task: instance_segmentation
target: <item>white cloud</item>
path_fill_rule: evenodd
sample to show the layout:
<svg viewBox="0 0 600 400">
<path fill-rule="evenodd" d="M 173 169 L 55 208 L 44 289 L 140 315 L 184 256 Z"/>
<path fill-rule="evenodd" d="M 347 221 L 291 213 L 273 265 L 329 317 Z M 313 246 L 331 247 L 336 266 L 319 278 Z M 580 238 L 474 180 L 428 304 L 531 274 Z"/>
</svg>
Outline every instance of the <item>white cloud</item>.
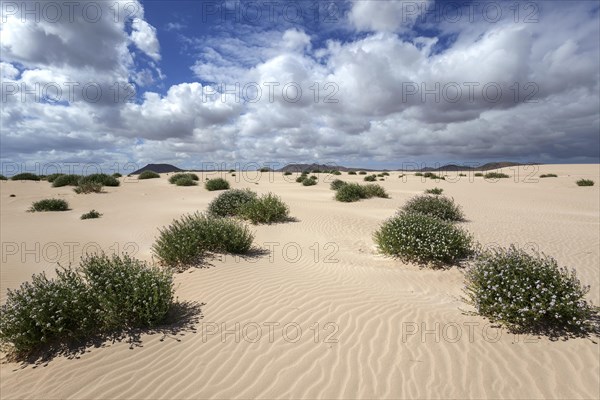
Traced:
<svg viewBox="0 0 600 400">
<path fill-rule="evenodd" d="M 136 46 L 154 60 L 159 61 L 161 57 L 160 54 L 160 48 L 156 33 L 156 29 L 151 25 L 145 21 L 139 18 L 134 18 L 132 24 L 131 40 L 136 44 Z"/>
</svg>

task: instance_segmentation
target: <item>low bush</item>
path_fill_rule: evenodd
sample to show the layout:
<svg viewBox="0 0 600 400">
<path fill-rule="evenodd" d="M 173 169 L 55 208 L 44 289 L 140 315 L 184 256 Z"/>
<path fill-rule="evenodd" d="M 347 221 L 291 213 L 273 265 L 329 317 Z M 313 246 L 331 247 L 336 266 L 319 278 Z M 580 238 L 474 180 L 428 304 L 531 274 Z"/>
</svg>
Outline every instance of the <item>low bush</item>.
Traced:
<svg viewBox="0 0 600 400">
<path fill-rule="evenodd" d="M 375 176 L 379 177 L 383 177 L 385 176 L 381 173 L 380 173 Z"/>
<path fill-rule="evenodd" d="M 272 170 L 268 167 L 263 167 L 259 169 L 259 173 L 260 172 L 262 173 L 269 172 Z"/>
<path fill-rule="evenodd" d="M 453 200 L 446 197 L 437 195 L 433 196 L 427 195 L 420 195 L 409 199 L 402 209 L 405 213 L 416 213 L 431 216 L 446 221 L 462 221 L 464 217 L 461 209 Z"/>
<path fill-rule="evenodd" d="M 230 188 L 229 182 L 222 178 L 215 178 L 209 180 L 205 182 L 205 188 L 209 191 L 226 190 Z"/>
<path fill-rule="evenodd" d="M 423 173 L 419 172 L 418 172 L 413 175 L 417 176 L 423 176 Z"/>
<path fill-rule="evenodd" d="M 117 178 L 123 177 L 122 176 L 122 174 L 120 173 L 114 173 L 113 172 L 112 177 Z"/>
<path fill-rule="evenodd" d="M 7 181 L 8 179 L 6 176 L 2 175 L 0 175 L 0 180 L 3 181 Z"/>
<path fill-rule="evenodd" d="M 138 177 L 138 180 L 153 179 L 160 178 L 160 176 L 159 174 L 155 172 L 150 170 L 145 170 L 147 171 L 143 171 Z"/>
<path fill-rule="evenodd" d="M 120 185 L 120 183 L 118 179 L 110 175 L 105 174 L 102 173 L 98 174 L 93 174 L 81 177 L 78 182 L 78 186 L 87 183 L 98 183 L 103 186 L 116 187 Z"/>
<path fill-rule="evenodd" d="M 331 174 L 337 176 L 341 175 L 341 172 L 337 170 L 335 170 L 331 172 Z"/>
<path fill-rule="evenodd" d="M 317 179 L 310 177 L 311 178 L 307 178 L 302 181 L 302 185 L 305 186 L 312 186 L 317 184 Z"/>
<path fill-rule="evenodd" d="M 296 177 L 296 182 L 298 183 L 302 183 L 306 178 L 307 180 L 307 175 L 302 175 L 297 178 Z"/>
<path fill-rule="evenodd" d="M 472 237 L 465 231 L 448 222 L 423 214 L 400 213 L 385 222 L 374 235 L 374 240 L 380 252 L 389 256 L 397 257 L 406 261 L 436 265 L 453 263 L 472 255 Z"/>
<path fill-rule="evenodd" d="M 382 175 L 384 176 L 388 176 L 391 175 L 387 172 L 383 172 Z"/>
<path fill-rule="evenodd" d="M 558 177 L 558 175 L 550 173 L 551 174 L 544 174 L 540 175 L 540 178 L 545 178 Z"/>
<path fill-rule="evenodd" d="M 231 169 L 227 172 L 231 173 L 235 173 L 237 171 L 235 169 Z"/>
<path fill-rule="evenodd" d="M 88 212 L 81 215 L 80 219 L 84 220 L 87 219 L 94 219 L 99 218 L 103 215 L 102 214 L 95 210 L 92 210 Z"/>
<path fill-rule="evenodd" d="M 177 186 L 195 186 L 199 183 L 192 178 L 188 176 L 180 178 L 175 182 L 176 187 Z"/>
<path fill-rule="evenodd" d="M 593 180 L 585 179 L 581 179 L 576 182 L 576 184 L 579 186 L 594 186 L 594 182 Z"/>
<path fill-rule="evenodd" d="M 336 200 L 342 202 L 355 202 L 366 198 L 366 193 L 364 187 L 358 184 L 354 183 L 349 183 L 344 185 L 337 190 L 335 197 Z"/>
<path fill-rule="evenodd" d="M 430 189 L 425 190 L 425 193 L 428 194 L 439 195 L 443 193 L 443 189 L 441 188 L 436 188 L 438 187 Z"/>
<path fill-rule="evenodd" d="M 482 173 L 478 173 L 480 172 L 476 173 L 473 175 L 476 177 L 482 177 L 485 175 Z"/>
<path fill-rule="evenodd" d="M 61 199 L 45 199 L 33 203 L 29 211 L 31 212 L 54 211 L 65 211 L 69 210 L 69 205 L 65 200 Z"/>
<path fill-rule="evenodd" d="M 354 171 L 350 171 L 349 170 L 348 175 L 356 175 L 358 174 Z"/>
<path fill-rule="evenodd" d="M 73 189 L 75 193 L 80 194 L 101 193 L 103 188 L 102 184 L 98 182 L 83 182 L 85 183 L 81 183 Z"/>
<path fill-rule="evenodd" d="M 343 186 L 347 184 L 347 183 L 339 179 L 335 179 L 335 180 L 331 182 L 330 187 L 331 190 L 337 190 Z"/>
<path fill-rule="evenodd" d="M 178 179 L 184 179 L 196 181 L 199 181 L 199 177 L 196 174 L 192 173 L 176 173 L 169 178 L 169 183 L 173 184 L 177 184 Z"/>
<path fill-rule="evenodd" d="M 65 174 L 59 173 L 54 173 L 56 174 L 51 174 L 46 177 L 46 181 L 50 182 L 48 183 L 53 183 L 57 178 L 64 175 Z"/>
<path fill-rule="evenodd" d="M 367 172 L 365 171 L 359 171 L 358 174 L 361 175 L 367 175 Z"/>
<path fill-rule="evenodd" d="M 377 180 L 376 175 L 372 174 L 374 175 L 369 175 L 364 177 L 363 180 L 369 182 L 373 182 Z"/>
<path fill-rule="evenodd" d="M 285 171 L 283 175 L 287 176 L 292 175 L 292 172 L 288 171 Z"/>
<path fill-rule="evenodd" d="M 551 335 L 572 332 L 581 332 L 589 327 L 589 321 L 595 310 L 584 298 L 590 287 L 582 286 L 574 270 L 570 271 L 565 267 L 559 268 L 556 260 L 550 257 L 531 254 L 512 246 L 509 248 L 483 252 L 476 257 L 475 261 L 465 274 L 465 286 L 466 302 L 474 306 L 477 313 L 503 325 L 513 331 L 523 333 L 546 333 Z"/>
<path fill-rule="evenodd" d="M 198 213 L 186 215 L 175 221 L 167 227 L 159 230 L 159 235 L 152 247 L 152 251 L 159 261 L 165 265 L 175 268 L 182 269 L 198 262 L 205 256 L 207 252 L 243 254 L 250 250 L 254 237 L 247 227 L 238 221 Z"/>
<path fill-rule="evenodd" d="M 441 180 L 445 180 L 445 177 L 440 176 L 435 174 L 436 173 L 428 172 L 427 172 L 422 175 L 422 176 L 426 178 L 434 179 L 434 180 L 438 179 Z"/>
<path fill-rule="evenodd" d="M 208 212 L 210 215 L 223 217 L 234 216 L 238 215 L 241 207 L 245 204 L 254 201 L 257 197 L 256 193 L 246 189 L 231 189 L 222 193 L 211 202 L 208 207 Z"/>
<path fill-rule="evenodd" d="M 289 207 L 281 199 L 281 198 L 271 193 L 268 193 L 242 205 L 239 210 L 239 214 L 241 218 L 251 221 L 254 224 L 268 224 L 287 221 L 289 218 Z"/>
<path fill-rule="evenodd" d="M 466 177 L 467 175 L 463 173 L 459 173 L 458 176 L 461 177 Z"/>
<path fill-rule="evenodd" d="M 490 173 L 486 173 L 484 176 L 485 179 L 497 179 L 510 178 L 510 176 L 504 173 L 494 172 L 488 172 Z"/>
<path fill-rule="evenodd" d="M 71 174 L 67 174 L 65 175 L 61 175 L 55 178 L 52 183 L 52 187 L 77 186 L 79 181 L 82 177 L 79 175 Z"/>
<path fill-rule="evenodd" d="M 389 198 L 389 196 L 383 187 L 378 184 L 367 184 L 363 186 L 365 193 L 366 198 L 378 197 L 381 198 Z"/>
<path fill-rule="evenodd" d="M 25 180 L 36 181 L 40 181 L 40 177 L 38 175 L 31 173 L 21 173 L 11 177 L 11 180 L 15 181 L 18 180 Z"/>
<path fill-rule="evenodd" d="M 79 269 L 56 268 L 56 278 L 50 279 L 43 274 L 33 275 L 31 282 L 25 282 L 16 290 L 8 290 L 7 303 L 1 306 L 0 321 L 0 344 L 18 357 L 24 357 L 45 346 L 64 347 L 75 341 L 90 339 L 102 335 L 126 330 L 156 326 L 164 320 L 173 302 L 173 279 L 170 272 L 151 267 L 126 255 L 109 257 L 104 255 L 92 255 L 82 259 Z"/>
</svg>

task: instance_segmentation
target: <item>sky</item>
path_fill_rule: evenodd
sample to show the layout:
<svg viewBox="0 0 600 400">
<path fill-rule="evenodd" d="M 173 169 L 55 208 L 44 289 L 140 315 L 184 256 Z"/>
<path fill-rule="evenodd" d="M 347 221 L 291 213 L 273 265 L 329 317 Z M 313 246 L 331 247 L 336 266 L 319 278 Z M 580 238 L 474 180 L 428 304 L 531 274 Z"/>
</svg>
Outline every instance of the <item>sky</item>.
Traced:
<svg viewBox="0 0 600 400">
<path fill-rule="evenodd" d="M 168 163 L 189 169 L 255 164 L 317 163 L 348 166 L 396 169 L 408 163 L 439 165 L 450 163 L 476 164 L 491 161 L 514 161 L 530 163 L 596 163 L 600 162 L 600 3 L 596 1 L 381 1 L 301 1 L 287 0 L 231 1 L 82 0 L 76 1 L 1 1 L 0 44 L 1 111 L 0 158 L 3 172 L 42 169 L 44 165 L 86 164 L 115 165 L 124 170 L 149 163 Z"/>
</svg>

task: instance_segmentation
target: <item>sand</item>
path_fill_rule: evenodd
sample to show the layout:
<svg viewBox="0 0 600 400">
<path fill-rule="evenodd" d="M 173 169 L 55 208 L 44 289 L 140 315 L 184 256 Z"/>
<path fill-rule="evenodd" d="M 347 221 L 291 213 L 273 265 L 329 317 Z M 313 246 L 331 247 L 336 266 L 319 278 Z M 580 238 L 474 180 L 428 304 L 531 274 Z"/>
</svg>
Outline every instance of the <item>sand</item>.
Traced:
<svg viewBox="0 0 600 400">
<path fill-rule="evenodd" d="M 461 204 L 468 219 L 463 225 L 483 244 L 533 247 L 556 258 L 561 264 L 576 268 L 583 283 L 591 285 L 589 300 L 600 305 L 600 167 L 596 165 L 546 165 L 533 169 L 504 169 L 517 177 L 489 183 L 482 178 L 463 177 L 457 182 L 424 180 L 411 174 L 404 180 L 395 172 L 382 183 L 392 199 L 372 199 L 350 204 L 336 203 L 324 177 L 317 186 L 305 187 L 280 174 L 263 174 L 256 186 L 253 174 L 228 178 L 234 187 L 279 194 L 288 205 L 297 222 L 255 227 L 256 244 L 272 252 L 250 259 L 218 256 L 205 268 L 194 268 L 176 276 L 176 294 L 180 300 L 202 302 L 202 318 L 196 325 L 196 332 L 187 331 L 177 335 L 143 334 L 141 345 L 131 348 L 127 342 L 106 343 L 103 348 L 91 348 L 73 360 L 60 355 L 42 366 L 3 362 L 0 368 L 0 395 L 1 399 L 28 398 L 44 399 L 197 398 L 425 398 L 600 399 L 600 348 L 597 337 L 554 341 L 532 336 L 516 336 L 490 326 L 487 320 L 461 312 L 467 308 L 460 300 L 463 277 L 460 269 L 429 270 L 377 255 L 371 234 L 410 197 L 436 185 Z M 151 262 L 151 247 L 158 228 L 186 213 L 204 209 L 219 192 L 208 192 L 202 187 L 177 187 L 169 184 L 165 175 L 159 179 L 139 181 L 124 177 L 120 188 L 106 188 L 107 194 L 75 195 L 71 188 L 52 188 L 48 182 L 0 182 L 2 251 L 0 301 L 6 301 L 6 288 L 16 288 L 34 273 L 53 271 L 56 261 L 77 263 L 83 249 L 93 250 L 96 245 L 108 252 L 125 250 Z M 25 213 L 33 201 L 52 196 L 67 199 L 73 210 L 61 213 Z M 104 214 L 101 219 L 82 221 L 79 216 L 93 208 Z M 595 187 L 576 187 L 575 180 L 587 177 L 597 182 Z M 560 177 L 535 180 L 540 173 L 556 173 Z M 342 179 L 359 182 L 363 177 L 343 174 Z"/>
</svg>

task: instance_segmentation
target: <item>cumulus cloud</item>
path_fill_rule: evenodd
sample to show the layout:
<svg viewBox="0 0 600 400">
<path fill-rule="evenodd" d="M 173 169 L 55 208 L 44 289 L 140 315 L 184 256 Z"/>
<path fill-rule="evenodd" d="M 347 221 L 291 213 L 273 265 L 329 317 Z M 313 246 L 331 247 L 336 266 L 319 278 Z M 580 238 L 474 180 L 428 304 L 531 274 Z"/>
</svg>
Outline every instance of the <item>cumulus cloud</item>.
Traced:
<svg viewBox="0 0 600 400">
<path fill-rule="evenodd" d="M 160 60 L 160 48 L 156 33 L 156 29 L 151 25 L 145 21 L 139 18 L 134 18 L 132 24 L 131 40 L 136 44 L 136 46 L 154 60 L 156 61 Z"/>
</svg>

